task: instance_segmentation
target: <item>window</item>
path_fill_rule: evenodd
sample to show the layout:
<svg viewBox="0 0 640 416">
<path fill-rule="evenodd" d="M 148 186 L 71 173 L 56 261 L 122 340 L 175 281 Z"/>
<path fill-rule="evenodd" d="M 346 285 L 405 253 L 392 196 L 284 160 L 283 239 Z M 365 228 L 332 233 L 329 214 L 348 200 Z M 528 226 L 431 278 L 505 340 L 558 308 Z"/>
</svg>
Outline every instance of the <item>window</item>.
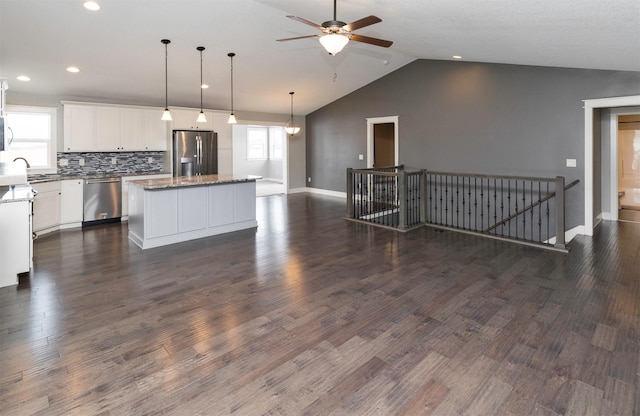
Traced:
<svg viewBox="0 0 640 416">
<path fill-rule="evenodd" d="M 247 128 L 247 160 L 282 160 L 283 156 L 283 147 L 285 136 L 283 127 L 259 127 L 255 126 Z"/>
<path fill-rule="evenodd" d="M 266 128 L 250 127 L 247 130 L 247 160 L 264 160 L 268 158 L 268 131 Z"/>
<path fill-rule="evenodd" d="M 23 157 L 29 162 L 31 170 L 56 171 L 56 108 L 8 106 L 6 113 L 6 124 L 10 130 L 9 136 L 13 138 L 8 150 L 3 152 L 2 161 L 9 162 L 18 157 Z"/>
</svg>

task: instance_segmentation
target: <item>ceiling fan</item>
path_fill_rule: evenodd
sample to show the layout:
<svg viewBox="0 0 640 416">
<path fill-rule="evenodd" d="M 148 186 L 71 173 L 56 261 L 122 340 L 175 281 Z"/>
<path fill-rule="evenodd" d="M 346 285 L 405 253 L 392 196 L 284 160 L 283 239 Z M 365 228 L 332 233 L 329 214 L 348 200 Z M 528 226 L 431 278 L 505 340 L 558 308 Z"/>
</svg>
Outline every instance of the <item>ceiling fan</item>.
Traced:
<svg viewBox="0 0 640 416">
<path fill-rule="evenodd" d="M 383 47 L 390 47 L 393 43 L 392 41 L 384 40 L 352 33 L 353 31 L 382 21 L 381 19 L 373 15 L 360 19 L 348 24 L 337 20 L 336 13 L 336 4 L 337 0 L 334 0 L 334 7 L 333 20 L 326 21 L 320 25 L 300 17 L 289 15 L 287 17 L 315 28 L 321 31 L 321 34 L 303 36 L 280 39 L 276 41 L 287 41 L 307 38 L 318 37 L 321 44 L 328 51 L 330 55 L 335 55 L 341 51 L 348 42 L 350 40 Z"/>
</svg>

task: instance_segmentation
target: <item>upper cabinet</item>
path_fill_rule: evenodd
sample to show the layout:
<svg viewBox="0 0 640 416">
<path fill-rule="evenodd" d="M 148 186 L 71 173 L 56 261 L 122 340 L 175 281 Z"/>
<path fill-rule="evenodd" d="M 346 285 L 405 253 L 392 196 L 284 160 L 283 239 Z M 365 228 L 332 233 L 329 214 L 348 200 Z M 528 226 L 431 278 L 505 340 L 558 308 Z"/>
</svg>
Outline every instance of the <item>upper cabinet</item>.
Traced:
<svg viewBox="0 0 640 416">
<path fill-rule="evenodd" d="M 91 151 L 98 152 L 147 151 L 167 151 L 167 124 L 160 119 L 163 110 L 154 108 L 72 103 L 64 102 L 64 151 L 71 152 Z"/>
<path fill-rule="evenodd" d="M 68 152 L 71 151 L 95 151 L 95 108 L 90 106 L 80 106 L 64 105 L 64 150 Z"/>
<path fill-rule="evenodd" d="M 207 121 L 203 123 L 197 123 L 196 120 L 199 114 L 199 109 L 172 109 L 171 112 L 173 121 L 171 122 L 172 130 L 214 130 L 214 113 L 210 111 L 204 111 Z"/>
</svg>

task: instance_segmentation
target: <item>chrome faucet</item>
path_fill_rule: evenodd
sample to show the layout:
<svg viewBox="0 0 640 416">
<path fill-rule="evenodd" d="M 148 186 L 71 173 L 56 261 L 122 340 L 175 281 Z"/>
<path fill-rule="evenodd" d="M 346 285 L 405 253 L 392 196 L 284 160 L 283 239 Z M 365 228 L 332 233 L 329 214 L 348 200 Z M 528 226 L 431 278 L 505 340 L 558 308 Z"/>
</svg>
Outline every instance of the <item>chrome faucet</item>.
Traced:
<svg viewBox="0 0 640 416">
<path fill-rule="evenodd" d="M 23 157 L 17 157 L 12 161 L 14 162 L 18 160 L 23 160 L 25 162 L 26 166 L 26 168 L 30 168 L 30 163 Z"/>
</svg>

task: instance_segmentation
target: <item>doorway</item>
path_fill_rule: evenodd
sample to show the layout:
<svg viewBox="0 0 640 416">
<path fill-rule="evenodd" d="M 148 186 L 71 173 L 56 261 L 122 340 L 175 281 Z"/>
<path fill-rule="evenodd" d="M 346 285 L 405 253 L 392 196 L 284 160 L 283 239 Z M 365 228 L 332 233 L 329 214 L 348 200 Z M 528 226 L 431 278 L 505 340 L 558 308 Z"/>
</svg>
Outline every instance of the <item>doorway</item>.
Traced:
<svg viewBox="0 0 640 416">
<path fill-rule="evenodd" d="M 391 166 L 396 166 L 399 164 L 398 125 L 398 116 L 387 116 L 389 117 L 367 118 L 367 168 Z"/>
<path fill-rule="evenodd" d="M 618 221 L 640 222 L 640 113 L 635 114 L 622 114 L 617 117 L 617 180 L 618 204 Z"/>
<path fill-rule="evenodd" d="M 233 124 L 233 141 L 232 145 L 233 163 L 233 174 L 237 176 L 251 176 L 260 177 L 256 181 L 256 197 L 287 194 L 288 185 L 288 136 L 281 125 L 271 125 L 263 123 L 257 124 Z"/>
<path fill-rule="evenodd" d="M 633 96 L 617 97 L 584 100 L 584 165 L 584 227 L 578 232 L 588 236 L 592 236 L 595 224 L 602 212 L 600 209 L 595 207 L 596 173 L 604 181 L 607 174 L 612 182 L 614 176 L 617 183 L 617 170 L 616 172 L 612 168 L 609 173 L 603 172 L 594 172 L 595 166 L 594 151 L 599 151 L 593 148 L 600 128 L 599 109 L 619 109 L 623 107 L 629 107 L 640 106 L 640 95 Z M 617 192 L 609 192 L 614 197 L 617 205 Z M 612 157 L 613 163 L 617 165 L 617 159 Z M 617 190 L 617 184 L 610 189 Z M 613 214 L 617 216 L 616 210 L 611 210 Z M 612 143 L 617 143 L 617 140 L 611 140 Z M 618 153 L 612 152 L 614 155 Z"/>
</svg>

